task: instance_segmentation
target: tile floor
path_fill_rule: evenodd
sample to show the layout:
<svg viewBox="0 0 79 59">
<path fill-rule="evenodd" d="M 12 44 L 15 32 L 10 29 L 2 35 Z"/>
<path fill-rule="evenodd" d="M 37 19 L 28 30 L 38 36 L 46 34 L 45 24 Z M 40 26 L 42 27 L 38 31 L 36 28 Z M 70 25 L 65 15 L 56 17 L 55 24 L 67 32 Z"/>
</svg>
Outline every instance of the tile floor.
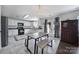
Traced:
<svg viewBox="0 0 79 59">
<path fill-rule="evenodd" d="M 75 54 L 79 53 L 78 51 L 79 49 L 78 47 L 65 42 L 61 41 L 58 48 L 56 53 L 59 54 Z"/>
<path fill-rule="evenodd" d="M 75 54 L 79 54 L 79 47 L 75 50 L 70 53 L 67 51 L 69 51 L 71 50 L 67 47 L 75 47 L 67 43 L 63 42 L 60 41 L 60 38 L 56 38 L 52 37 L 51 39 L 53 39 L 53 45 L 52 43 L 53 47 L 52 48 L 48 46 L 47 47 L 46 46 L 44 50 L 44 54 L 57 54 L 55 53 L 60 54 L 70 54 L 74 53 Z M 29 52 L 24 45 L 25 40 L 21 40 L 17 41 L 13 38 L 15 37 L 9 37 L 8 40 L 9 38 L 9 43 L 7 47 L 1 48 L 0 49 L 0 54 L 31 54 Z M 34 40 L 30 40 L 29 47 L 33 53 L 34 50 Z M 41 54 L 41 49 L 39 47 L 39 54 Z M 69 50 L 66 51 L 66 46 Z"/>
<path fill-rule="evenodd" d="M 8 46 L 0 49 L 0 54 L 30 54 L 24 45 L 24 41 L 26 40 L 23 40 L 15 41 L 14 37 L 9 37 L 9 42 Z M 44 54 L 55 54 L 57 50 L 60 40 L 61 39 L 52 37 L 53 41 L 53 47 L 52 48 L 48 46 L 47 47 L 46 46 L 44 50 Z M 34 47 L 33 43 L 34 45 L 34 40 L 30 40 L 29 47 L 31 51 L 34 51 L 33 47 Z M 39 54 L 41 54 L 41 49 L 39 47 Z"/>
</svg>

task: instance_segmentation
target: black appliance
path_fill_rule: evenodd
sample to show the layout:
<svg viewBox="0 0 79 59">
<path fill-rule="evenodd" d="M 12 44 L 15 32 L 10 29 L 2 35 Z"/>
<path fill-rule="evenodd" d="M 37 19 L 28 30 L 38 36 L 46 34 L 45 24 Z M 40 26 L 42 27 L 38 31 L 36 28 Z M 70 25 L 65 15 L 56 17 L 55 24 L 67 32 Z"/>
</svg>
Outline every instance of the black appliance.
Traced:
<svg viewBox="0 0 79 59">
<path fill-rule="evenodd" d="M 18 35 L 23 35 L 24 33 L 24 27 L 23 29 L 24 23 L 18 23 Z"/>
</svg>

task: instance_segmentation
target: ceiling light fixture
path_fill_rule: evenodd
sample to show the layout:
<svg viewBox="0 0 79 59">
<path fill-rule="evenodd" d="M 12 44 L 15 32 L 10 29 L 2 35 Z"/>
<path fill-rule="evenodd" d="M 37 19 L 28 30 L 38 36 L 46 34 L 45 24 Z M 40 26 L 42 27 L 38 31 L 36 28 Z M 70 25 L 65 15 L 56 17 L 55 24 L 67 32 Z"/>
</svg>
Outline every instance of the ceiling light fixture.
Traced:
<svg viewBox="0 0 79 59">
<path fill-rule="evenodd" d="M 24 18 L 24 19 L 28 17 L 29 17 L 29 15 L 25 15 Z"/>
</svg>

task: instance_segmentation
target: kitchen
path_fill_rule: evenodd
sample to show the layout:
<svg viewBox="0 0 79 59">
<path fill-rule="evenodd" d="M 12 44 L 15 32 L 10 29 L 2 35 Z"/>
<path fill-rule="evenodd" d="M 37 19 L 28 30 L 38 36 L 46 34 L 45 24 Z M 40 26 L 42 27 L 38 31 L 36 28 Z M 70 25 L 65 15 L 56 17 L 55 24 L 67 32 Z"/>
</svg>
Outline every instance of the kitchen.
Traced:
<svg viewBox="0 0 79 59">
<path fill-rule="evenodd" d="M 1 28 L 2 32 L 1 30 L 2 33 L 1 34 L 3 38 L 1 38 L 2 41 L 0 42 L 5 42 L 5 45 L 4 43 L 0 43 L 2 44 L 2 49 L 0 46 L 0 53 L 3 54 L 27 54 L 31 53 L 27 50 L 31 50 L 34 55 L 34 51 L 38 50 L 39 55 L 41 53 L 41 49 L 42 50 L 42 53 L 47 54 L 54 54 L 58 53 L 57 50 L 58 52 L 58 48 L 60 44 L 61 38 L 61 21 L 72 20 L 77 19 L 77 18 L 79 15 L 79 5 L 72 5 L 74 6 L 70 5 L 69 6 L 63 5 L 2 5 L 0 6 L 1 14 Z M 38 45 L 38 49 L 35 50 L 36 47 L 34 46 L 35 42 L 34 40 L 30 40 L 29 43 L 29 49 L 25 49 L 27 48 L 27 44 L 25 47 L 25 41 L 26 43 L 25 38 L 27 41 L 27 37 L 30 36 L 27 34 L 31 33 L 36 33 L 35 35 L 35 36 L 38 35 L 36 32 L 39 32 L 37 33 L 41 32 L 43 33 L 43 31 L 46 35 L 44 36 L 47 36 L 48 33 L 49 37 L 52 41 L 52 44 L 50 40 L 49 46 L 50 45 L 53 47 L 47 46 L 48 44 L 48 42 L 42 44 L 41 46 L 45 45 L 44 46 L 44 49 L 39 48 L 40 44 L 35 43 Z M 57 26 L 58 29 L 56 31 L 55 26 L 56 28 L 55 23 L 56 25 L 55 21 L 56 19 L 60 21 L 57 21 L 60 23 Z M 47 37 L 44 38 L 47 39 Z M 42 39 L 44 39 L 43 37 Z M 79 29 L 79 26 L 78 27 Z M 78 31 L 79 33 L 79 30 Z M 58 34 L 55 34 L 56 33 Z M 22 38 L 24 39 L 21 39 Z M 61 52 L 62 54 L 62 51 Z"/>
</svg>

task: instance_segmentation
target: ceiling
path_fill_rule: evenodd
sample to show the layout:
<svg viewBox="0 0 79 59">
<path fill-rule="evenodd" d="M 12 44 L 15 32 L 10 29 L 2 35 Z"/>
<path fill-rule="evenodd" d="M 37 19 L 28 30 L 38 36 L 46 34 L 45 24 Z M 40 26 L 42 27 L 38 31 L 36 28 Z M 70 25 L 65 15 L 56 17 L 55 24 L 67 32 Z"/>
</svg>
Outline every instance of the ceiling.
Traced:
<svg viewBox="0 0 79 59">
<path fill-rule="evenodd" d="M 29 15 L 30 16 L 26 18 L 29 19 L 27 18 L 41 17 L 47 17 L 56 15 L 69 11 L 73 10 L 78 9 L 79 5 L 3 5 L 1 11 L 2 9 L 1 13 L 2 11 L 1 15 L 4 16 L 6 16 L 15 18 L 19 18 L 23 19 L 25 15 Z"/>
</svg>

